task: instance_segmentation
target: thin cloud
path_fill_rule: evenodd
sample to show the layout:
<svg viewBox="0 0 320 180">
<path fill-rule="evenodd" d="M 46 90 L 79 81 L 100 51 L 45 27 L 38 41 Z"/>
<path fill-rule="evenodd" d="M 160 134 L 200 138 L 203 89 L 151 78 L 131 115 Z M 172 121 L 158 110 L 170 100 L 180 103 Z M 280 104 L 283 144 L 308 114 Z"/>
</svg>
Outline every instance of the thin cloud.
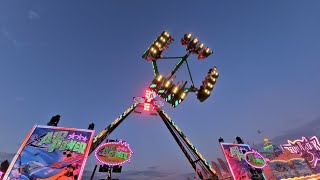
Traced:
<svg viewBox="0 0 320 180">
<path fill-rule="evenodd" d="M 19 101 L 17 102 L 21 101 L 24 101 L 26 99 L 23 97 L 15 97 L 15 101 Z"/>
<path fill-rule="evenodd" d="M 18 41 L 14 36 L 13 33 L 12 33 L 9 31 L 8 30 L 6 27 L 2 26 L 0 28 L 0 36 L 1 34 L 4 38 L 5 39 L 11 44 L 15 47 L 24 47 L 30 45 L 30 43 L 26 43 Z"/>
<path fill-rule="evenodd" d="M 288 139 L 289 140 L 301 139 L 302 136 L 310 137 L 315 136 L 320 137 L 320 118 L 317 118 L 313 120 L 308 122 L 305 124 L 299 127 L 294 128 L 284 131 L 282 134 L 271 139 L 269 141 L 276 145 L 285 144 L 286 144 Z M 263 144 L 258 144 L 259 149 L 260 148 L 263 147 Z"/>
<path fill-rule="evenodd" d="M 40 16 L 38 12 L 37 14 L 37 12 L 33 10 L 29 10 L 28 13 L 28 19 L 33 20 L 40 19 Z"/>
<path fill-rule="evenodd" d="M 150 166 L 148 167 L 146 168 L 148 169 L 156 169 L 160 166 Z"/>
</svg>

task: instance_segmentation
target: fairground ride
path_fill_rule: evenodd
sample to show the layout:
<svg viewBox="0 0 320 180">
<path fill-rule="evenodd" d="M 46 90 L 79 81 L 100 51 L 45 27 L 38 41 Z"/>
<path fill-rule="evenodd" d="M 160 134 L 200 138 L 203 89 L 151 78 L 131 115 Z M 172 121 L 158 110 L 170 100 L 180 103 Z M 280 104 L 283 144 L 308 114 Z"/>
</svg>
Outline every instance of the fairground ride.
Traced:
<svg viewBox="0 0 320 180">
<path fill-rule="evenodd" d="M 177 107 L 186 97 L 188 93 L 196 93 L 197 98 L 201 103 L 209 97 L 219 75 L 217 71 L 216 67 L 211 68 L 202 82 L 202 85 L 198 88 L 195 87 L 190 70 L 187 59 L 192 54 L 197 54 L 200 61 L 212 54 L 212 50 L 204 45 L 204 43 L 199 43 L 198 38 L 192 38 L 192 33 L 185 34 L 180 43 L 185 46 L 187 53 L 181 57 L 166 57 L 162 55 L 163 51 L 169 48 L 169 44 L 173 43 L 173 39 L 169 33 L 164 30 L 160 35 L 145 52 L 142 57 L 146 60 L 152 63 L 152 65 L 155 77 L 152 82 L 144 97 L 134 97 L 134 103 L 117 118 L 100 132 L 94 139 L 90 150 L 90 154 L 102 143 L 108 138 L 108 137 L 131 113 L 140 108 L 141 108 L 145 111 L 151 111 L 160 116 L 166 126 L 175 140 L 190 163 L 200 178 L 201 179 L 212 179 L 217 180 L 218 177 L 210 165 L 176 124 L 162 108 L 163 104 L 162 101 L 155 99 L 157 96 L 169 103 L 173 107 Z M 179 61 L 169 74 L 166 77 L 159 73 L 157 65 L 157 59 L 179 59 Z M 187 81 L 183 83 L 173 83 L 174 79 L 173 76 L 181 66 L 184 63 L 186 63 L 191 82 L 190 87 L 186 87 Z"/>
</svg>

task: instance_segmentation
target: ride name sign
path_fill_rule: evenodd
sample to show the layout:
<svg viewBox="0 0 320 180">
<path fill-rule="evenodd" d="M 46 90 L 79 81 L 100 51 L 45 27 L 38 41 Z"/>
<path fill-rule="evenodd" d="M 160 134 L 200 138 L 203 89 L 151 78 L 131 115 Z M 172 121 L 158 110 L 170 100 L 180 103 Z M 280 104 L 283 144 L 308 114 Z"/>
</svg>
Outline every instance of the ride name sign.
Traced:
<svg viewBox="0 0 320 180">
<path fill-rule="evenodd" d="M 54 180 L 59 179 L 81 179 L 81 178 L 89 151 L 93 138 L 94 132 L 93 130 L 69 128 L 35 125 L 31 130 L 25 139 L 9 167 L 4 177 L 4 180 L 23 179 L 35 179 L 39 180 L 46 179 Z"/>
<path fill-rule="evenodd" d="M 110 142 L 100 145 L 95 152 L 95 155 L 97 159 L 98 160 L 102 163 L 107 165 L 112 166 L 120 165 L 126 162 L 129 162 L 132 154 L 132 152 L 129 146 L 130 145 L 125 142 L 121 141 L 117 142 Z"/>
<path fill-rule="evenodd" d="M 244 154 L 244 158 L 247 163 L 251 166 L 255 168 L 262 169 L 267 165 L 266 159 L 259 153 L 257 151 L 253 150 L 251 151 L 249 151 Z"/>
</svg>

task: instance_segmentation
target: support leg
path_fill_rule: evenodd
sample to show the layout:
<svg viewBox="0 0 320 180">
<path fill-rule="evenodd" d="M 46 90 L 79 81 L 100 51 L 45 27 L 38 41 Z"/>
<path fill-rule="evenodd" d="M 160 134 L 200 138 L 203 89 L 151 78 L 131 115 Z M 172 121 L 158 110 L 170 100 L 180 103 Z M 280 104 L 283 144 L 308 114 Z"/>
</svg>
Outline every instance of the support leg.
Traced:
<svg viewBox="0 0 320 180">
<path fill-rule="evenodd" d="M 131 106 L 122 114 L 109 125 L 97 135 L 95 136 L 89 152 L 90 155 L 104 140 L 108 137 L 108 135 L 112 133 L 114 129 L 120 125 L 123 121 L 137 106 L 137 104 L 135 103 Z"/>
<path fill-rule="evenodd" d="M 196 164 L 198 164 L 204 172 L 204 173 L 208 174 L 213 177 L 211 178 L 216 180 L 218 176 L 217 176 L 215 171 L 214 171 L 210 165 L 200 153 L 194 146 L 191 142 L 182 132 L 172 120 L 162 109 L 157 109 L 159 115 L 165 123 L 169 130 L 176 140 L 180 147 L 180 144 L 184 144 L 187 146 L 183 148 L 181 148 L 184 153 L 195 170 L 196 170 Z M 189 159 L 191 156 L 182 149 L 188 149 L 191 153 L 195 160 L 191 161 Z M 198 172 L 197 172 L 200 178 L 203 178 L 202 174 Z M 176 138 L 178 134 L 178 141 Z M 180 138 L 181 142 L 178 142 Z"/>
</svg>

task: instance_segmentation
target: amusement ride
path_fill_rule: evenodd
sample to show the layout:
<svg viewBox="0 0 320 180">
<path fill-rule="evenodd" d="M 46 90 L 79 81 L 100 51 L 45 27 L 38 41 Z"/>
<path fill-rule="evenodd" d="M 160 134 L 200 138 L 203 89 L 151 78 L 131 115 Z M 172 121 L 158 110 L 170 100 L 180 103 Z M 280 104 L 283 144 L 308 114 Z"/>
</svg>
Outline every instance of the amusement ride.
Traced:
<svg viewBox="0 0 320 180">
<path fill-rule="evenodd" d="M 196 172 L 200 179 L 219 179 L 215 171 L 182 131 L 177 125 L 163 109 L 164 102 L 155 98 L 159 97 L 168 103 L 173 107 L 177 107 L 186 97 L 188 93 L 195 93 L 199 101 L 203 102 L 210 96 L 219 75 L 216 67 L 212 67 L 208 72 L 200 87 L 195 87 L 188 63 L 188 57 L 193 54 L 196 55 L 199 60 L 203 60 L 212 54 L 213 52 L 210 48 L 205 47 L 204 43 L 200 43 L 197 37 L 192 38 L 192 33 L 185 34 L 181 40 L 181 44 L 186 47 L 186 54 L 181 57 L 166 57 L 161 53 L 165 50 L 169 48 L 169 46 L 174 40 L 168 32 L 163 31 L 147 50 L 143 53 L 142 58 L 152 63 L 153 70 L 155 77 L 152 81 L 144 97 L 134 97 L 134 103 L 110 124 L 94 137 L 89 153 L 90 154 L 101 144 L 105 141 L 112 132 L 133 112 L 138 112 L 134 110 L 142 107 L 144 111 L 152 111 L 159 115 L 186 157 Z M 178 62 L 169 74 L 165 76 L 158 71 L 157 61 L 160 59 L 179 59 Z M 187 81 L 181 84 L 177 83 L 174 83 L 174 75 L 184 62 L 186 64 L 191 82 L 190 87 L 187 87 Z"/>
</svg>

